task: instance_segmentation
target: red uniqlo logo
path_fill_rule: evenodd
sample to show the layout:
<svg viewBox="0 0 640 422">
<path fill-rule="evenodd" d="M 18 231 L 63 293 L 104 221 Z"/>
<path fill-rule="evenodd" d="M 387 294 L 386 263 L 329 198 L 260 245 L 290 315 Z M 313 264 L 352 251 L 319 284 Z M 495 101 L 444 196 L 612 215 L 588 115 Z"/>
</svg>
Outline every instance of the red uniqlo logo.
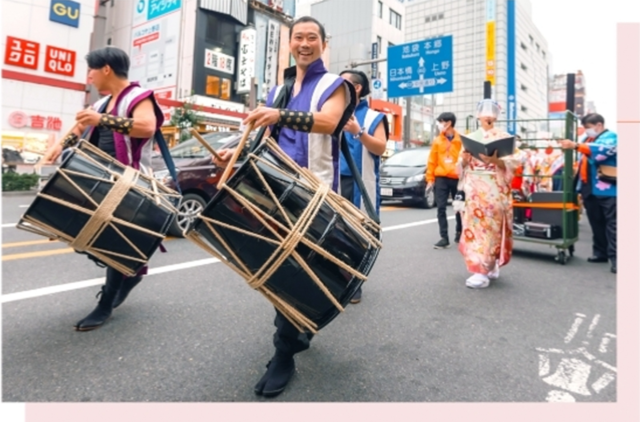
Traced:
<svg viewBox="0 0 640 422">
<path fill-rule="evenodd" d="M 45 71 L 48 72 L 68 76 L 73 76 L 75 69 L 75 62 L 76 52 L 56 47 L 48 46 L 47 45 L 46 50 Z"/>
<path fill-rule="evenodd" d="M 7 36 L 7 40 L 4 63 L 8 65 L 12 65 L 32 69 L 37 69 L 38 65 L 39 43 L 34 42 L 9 36 Z"/>
</svg>

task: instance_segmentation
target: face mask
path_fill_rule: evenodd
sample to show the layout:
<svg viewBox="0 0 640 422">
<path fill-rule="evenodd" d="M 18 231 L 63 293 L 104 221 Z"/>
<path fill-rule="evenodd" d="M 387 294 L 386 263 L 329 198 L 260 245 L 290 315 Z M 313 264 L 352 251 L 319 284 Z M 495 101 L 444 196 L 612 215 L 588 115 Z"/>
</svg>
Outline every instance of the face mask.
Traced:
<svg viewBox="0 0 640 422">
<path fill-rule="evenodd" d="M 440 122 L 436 122 L 436 125 L 439 131 L 439 132 L 443 132 L 444 130 L 444 123 Z"/>
<path fill-rule="evenodd" d="M 587 137 L 593 138 L 597 136 L 598 134 L 595 129 L 596 128 L 588 128 L 590 129 L 586 129 L 585 134 L 586 132 Z"/>
</svg>

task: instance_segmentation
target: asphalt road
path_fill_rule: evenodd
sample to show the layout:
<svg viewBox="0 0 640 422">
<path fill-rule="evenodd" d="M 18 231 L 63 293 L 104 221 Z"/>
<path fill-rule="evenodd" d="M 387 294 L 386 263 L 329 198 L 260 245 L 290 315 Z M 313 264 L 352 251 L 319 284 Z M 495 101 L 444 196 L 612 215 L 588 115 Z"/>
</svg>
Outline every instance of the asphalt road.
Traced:
<svg viewBox="0 0 640 422">
<path fill-rule="evenodd" d="M 591 234 L 585 217 L 580 223 L 580 240 L 576 245 L 576 256 L 564 267 L 554 261 L 555 251 L 545 245 L 517 242 L 512 262 L 501 270 L 501 278 L 482 291 L 465 288 L 466 270 L 458 249 L 434 250 L 431 245 L 439 239 L 435 211 L 385 205 L 382 214 L 385 245 L 365 286 L 362 303 L 350 306 L 314 338 L 311 349 L 296 356 L 297 372 L 285 392 L 272 401 L 323 402 L 536 402 L 574 400 L 580 402 L 616 402 L 616 279 L 606 264 L 588 264 Z M 93 309 L 104 272 L 85 257 L 75 254 L 66 246 L 13 228 L 32 196 L 4 196 L 2 206 L 3 402 L 188 402 L 267 401 L 252 392 L 272 354 L 273 308 L 261 295 L 251 290 L 239 276 L 185 239 L 170 239 L 166 244 L 169 253 L 156 253 L 151 261 L 151 272 L 103 327 L 91 332 L 75 332 L 71 326 Z"/>
</svg>

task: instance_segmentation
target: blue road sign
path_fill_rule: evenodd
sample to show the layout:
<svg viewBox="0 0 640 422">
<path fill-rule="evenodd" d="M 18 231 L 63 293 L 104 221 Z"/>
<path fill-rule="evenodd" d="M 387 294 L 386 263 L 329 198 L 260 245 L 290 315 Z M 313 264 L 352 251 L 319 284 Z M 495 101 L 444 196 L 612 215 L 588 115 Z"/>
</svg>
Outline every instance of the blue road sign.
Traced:
<svg viewBox="0 0 640 422">
<path fill-rule="evenodd" d="M 373 88 L 377 90 L 381 89 L 382 87 L 382 81 L 378 79 L 374 79 L 372 83 Z"/>
<path fill-rule="evenodd" d="M 388 61 L 388 93 L 388 98 L 393 98 L 449 92 L 453 92 L 453 72 L 452 35 L 407 43 L 389 48 L 387 53 Z"/>
</svg>

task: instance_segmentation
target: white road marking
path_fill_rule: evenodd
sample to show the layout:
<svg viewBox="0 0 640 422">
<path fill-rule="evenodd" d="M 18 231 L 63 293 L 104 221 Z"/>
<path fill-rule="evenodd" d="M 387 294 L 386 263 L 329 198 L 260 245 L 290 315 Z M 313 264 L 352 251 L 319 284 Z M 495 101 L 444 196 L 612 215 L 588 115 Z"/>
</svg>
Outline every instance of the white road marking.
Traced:
<svg viewBox="0 0 640 422">
<path fill-rule="evenodd" d="M 570 394 L 563 391 L 553 390 L 548 393 L 547 398 L 546 397 L 547 402 L 575 402 L 575 398 Z"/>
<path fill-rule="evenodd" d="M 27 208 L 31 205 L 20 205 L 17 207 L 22 208 Z"/>
<path fill-rule="evenodd" d="M 597 380 L 592 384 L 592 387 L 595 392 L 598 393 L 603 389 L 610 383 L 615 379 L 615 377 L 613 373 L 608 372 L 604 374 Z"/>
<path fill-rule="evenodd" d="M 600 314 L 596 314 L 593 319 L 588 329 L 587 338 L 592 338 L 593 332 L 593 331 L 598 323 L 600 318 Z"/>
<path fill-rule="evenodd" d="M 17 223 L 11 223 L 7 224 L 2 224 L 1 227 L 3 228 L 16 227 Z"/>
<path fill-rule="evenodd" d="M 611 338 L 615 339 L 616 335 L 609 333 L 605 333 L 605 334 L 601 341 L 599 348 L 599 352 L 601 353 L 605 353 L 608 351 L 607 347 L 610 342 Z"/>
<path fill-rule="evenodd" d="M 104 284 L 104 277 L 103 277 L 53 286 L 26 291 L 7 294 L 1 296 L 0 303 L 5 303 L 48 295 L 99 285 Z M 213 258 L 199 260 L 149 269 L 148 275 L 158 274 L 206 265 L 217 263 L 220 260 Z"/>
<path fill-rule="evenodd" d="M 581 314 L 576 314 L 577 318 L 575 319 L 573 324 L 564 340 L 566 342 L 564 343 L 569 343 L 574 337 L 578 330 L 584 319 L 582 319 L 586 316 Z"/>
<path fill-rule="evenodd" d="M 539 376 L 542 377 L 547 376 L 550 372 L 550 361 L 549 356 L 545 355 L 539 355 Z"/>
<path fill-rule="evenodd" d="M 573 358 L 562 358 L 562 359 L 555 373 L 543 379 L 543 381 L 550 385 L 576 394 L 580 394 L 586 396 L 590 396 L 591 392 L 587 389 L 586 384 L 591 372 L 592 366 L 579 359 Z"/>
<path fill-rule="evenodd" d="M 7 294 L 0 296 L 0 303 L 5 303 L 44 296 L 98 285 L 104 283 L 104 277 L 69 283 L 26 291 Z M 217 259 L 213 258 L 187 262 L 160 267 L 150 269 L 148 275 L 158 274 L 186 269 L 221 262 Z M 437 222 L 437 219 L 431 219 L 416 222 L 387 227 L 382 229 L 383 232 L 403 229 Z M 15 226 L 15 224 L 5 224 L 1 227 Z M 452 216 L 447 218 L 450 219 L 455 218 Z"/>
</svg>

